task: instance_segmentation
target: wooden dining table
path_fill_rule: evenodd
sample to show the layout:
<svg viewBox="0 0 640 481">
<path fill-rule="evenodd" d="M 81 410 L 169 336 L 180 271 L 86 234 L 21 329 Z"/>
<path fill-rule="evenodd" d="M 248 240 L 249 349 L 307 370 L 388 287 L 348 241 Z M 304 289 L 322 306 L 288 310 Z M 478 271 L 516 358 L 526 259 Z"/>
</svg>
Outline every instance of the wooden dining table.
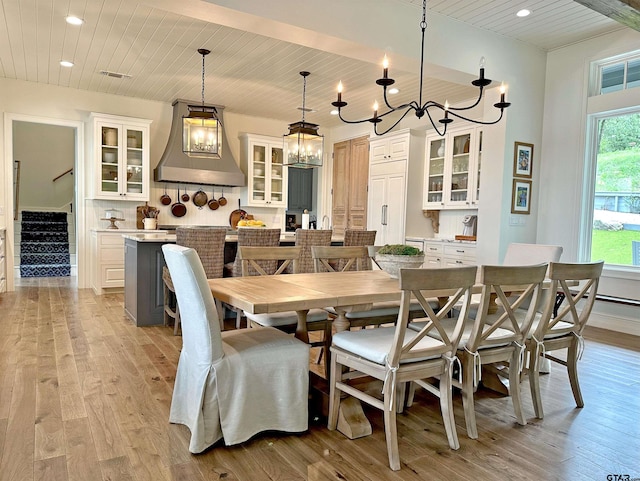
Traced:
<svg viewBox="0 0 640 481">
<path fill-rule="evenodd" d="M 402 298 L 398 279 L 393 279 L 385 271 L 379 270 L 362 271 L 292 274 L 273 276 L 256 276 L 208 279 L 208 283 L 216 302 L 223 302 L 252 314 L 257 314 L 296 311 L 298 319 L 295 336 L 305 342 L 309 342 L 306 319 L 309 309 L 333 307 L 338 316 L 332 321 L 337 332 L 349 329 L 350 324 L 345 314 L 352 311 L 370 309 L 374 303 L 388 301 L 398 301 Z M 341 403 L 343 411 L 339 417 L 338 429 L 351 438 L 359 437 L 371 433 L 371 427 L 356 399 L 352 399 L 350 403 Z M 483 372 L 483 383 L 496 391 L 508 394 L 506 388 L 500 381 L 497 375 L 493 381 L 491 376 L 485 377 Z M 441 292 L 432 291 L 431 296 L 444 298 L 452 294 L 449 289 Z M 472 293 L 481 293 L 482 283 L 476 283 L 472 289 Z"/>
</svg>

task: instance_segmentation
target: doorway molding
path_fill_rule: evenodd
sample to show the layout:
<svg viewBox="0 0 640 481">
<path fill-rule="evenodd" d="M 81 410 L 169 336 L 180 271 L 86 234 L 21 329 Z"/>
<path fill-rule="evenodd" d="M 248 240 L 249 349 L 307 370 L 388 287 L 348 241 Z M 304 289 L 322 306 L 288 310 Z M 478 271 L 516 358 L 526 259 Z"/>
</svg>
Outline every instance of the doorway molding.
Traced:
<svg viewBox="0 0 640 481">
<path fill-rule="evenodd" d="M 15 285 L 14 279 L 15 273 L 14 258 L 15 254 L 14 233 L 14 221 L 13 216 L 14 210 L 13 163 L 13 127 L 14 121 L 19 121 L 75 128 L 75 135 L 74 184 L 75 188 L 74 203 L 74 212 L 76 225 L 77 277 L 77 284 L 78 288 L 86 287 L 87 273 L 86 253 L 87 239 L 85 225 L 85 181 L 84 159 L 85 153 L 84 138 L 85 140 L 84 122 L 75 120 L 69 120 L 5 112 L 4 117 L 4 170 L 5 174 L 4 197 L 6 228 L 6 254 L 5 263 L 7 274 L 7 291 L 15 291 Z"/>
</svg>

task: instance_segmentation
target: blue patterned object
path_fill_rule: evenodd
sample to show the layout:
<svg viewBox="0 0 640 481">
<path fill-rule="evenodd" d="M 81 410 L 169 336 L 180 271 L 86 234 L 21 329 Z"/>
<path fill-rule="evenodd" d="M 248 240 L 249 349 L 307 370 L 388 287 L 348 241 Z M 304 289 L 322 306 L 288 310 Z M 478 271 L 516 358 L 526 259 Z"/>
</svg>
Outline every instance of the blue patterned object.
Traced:
<svg viewBox="0 0 640 481">
<path fill-rule="evenodd" d="M 20 255 L 21 259 L 20 268 L 20 277 L 65 277 L 70 276 L 70 270 L 67 212 L 40 212 L 22 211 Z"/>
</svg>

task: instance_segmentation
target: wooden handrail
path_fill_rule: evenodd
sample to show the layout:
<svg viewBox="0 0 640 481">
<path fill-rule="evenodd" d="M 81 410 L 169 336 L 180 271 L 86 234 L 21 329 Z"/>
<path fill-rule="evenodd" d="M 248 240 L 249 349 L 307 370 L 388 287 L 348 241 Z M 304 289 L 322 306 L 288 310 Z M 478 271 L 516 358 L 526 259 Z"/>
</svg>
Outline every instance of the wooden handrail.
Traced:
<svg viewBox="0 0 640 481">
<path fill-rule="evenodd" d="M 69 174 L 73 175 L 73 168 L 71 168 L 56 177 L 52 180 L 54 182 L 61 178 L 62 177 L 67 174 Z"/>
</svg>

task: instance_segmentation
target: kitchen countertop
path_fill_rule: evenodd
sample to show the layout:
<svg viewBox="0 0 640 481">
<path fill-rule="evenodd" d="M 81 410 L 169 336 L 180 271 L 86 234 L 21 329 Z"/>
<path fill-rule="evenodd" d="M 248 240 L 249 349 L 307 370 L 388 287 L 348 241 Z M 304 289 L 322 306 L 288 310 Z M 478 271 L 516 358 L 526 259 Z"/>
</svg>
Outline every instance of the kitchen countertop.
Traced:
<svg viewBox="0 0 640 481">
<path fill-rule="evenodd" d="M 123 238 L 139 242 L 155 242 L 176 243 L 176 235 L 167 233 L 166 231 L 152 231 L 144 232 L 137 230 L 139 231 L 131 231 L 131 233 L 123 232 Z M 295 233 L 283 233 L 280 237 L 281 242 L 284 241 L 295 242 Z M 225 242 L 237 242 L 238 238 L 237 234 L 228 234 L 225 238 Z M 334 242 L 342 242 L 344 237 L 333 236 L 331 240 Z"/>
<path fill-rule="evenodd" d="M 466 244 L 475 246 L 477 243 L 477 241 L 457 240 L 453 239 L 439 238 L 426 238 L 414 236 L 407 236 L 406 239 L 408 241 L 413 241 L 436 242 L 446 244 L 450 243 L 457 244 Z"/>
</svg>

